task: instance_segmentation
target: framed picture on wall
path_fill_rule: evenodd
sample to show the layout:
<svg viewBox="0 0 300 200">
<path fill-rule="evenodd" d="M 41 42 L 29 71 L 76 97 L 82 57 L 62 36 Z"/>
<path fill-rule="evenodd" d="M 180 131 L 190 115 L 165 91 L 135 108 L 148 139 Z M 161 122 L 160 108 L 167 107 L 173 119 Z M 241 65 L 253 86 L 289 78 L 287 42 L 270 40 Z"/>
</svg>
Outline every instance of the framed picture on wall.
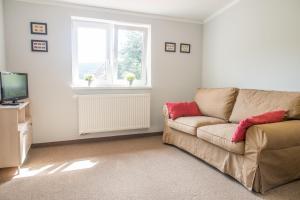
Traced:
<svg viewBox="0 0 300 200">
<path fill-rule="evenodd" d="M 170 42 L 165 42 L 165 52 L 176 52 L 176 43 Z"/>
<path fill-rule="evenodd" d="M 190 46 L 192 45 L 188 44 L 182 43 L 180 45 L 180 52 L 183 53 L 190 53 Z"/>
<path fill-rule="evenodd" d="M 46 40 L 31 40 L 31 50 L 34 52 L 48 52 L 48 41 Z"/>
<path fill-rule="evenodd" d="M 33 22 L 30 23 L 31 30 L 31 34 L 34 34 L 47 35 L 47 23 Z"/>
</svg>

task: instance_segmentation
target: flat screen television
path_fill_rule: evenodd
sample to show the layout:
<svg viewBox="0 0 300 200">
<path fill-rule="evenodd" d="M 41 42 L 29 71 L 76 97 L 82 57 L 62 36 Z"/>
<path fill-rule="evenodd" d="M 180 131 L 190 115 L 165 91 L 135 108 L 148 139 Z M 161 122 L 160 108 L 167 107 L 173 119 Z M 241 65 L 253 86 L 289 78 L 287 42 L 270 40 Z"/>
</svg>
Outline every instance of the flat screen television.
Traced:
<svg viewBox="0 0 300 200">
<path fill-rule="evenodd" d="M 12 101 L 13 104 L 17 104 L 18 99 L 19 100 L 28 98 L 28 75 L 25 73 L 2 72 L 1 72 L 0 71 L 0 76 L 1 96 L 1 102 L 2 104 L 7 101 Z"/>
</svg>

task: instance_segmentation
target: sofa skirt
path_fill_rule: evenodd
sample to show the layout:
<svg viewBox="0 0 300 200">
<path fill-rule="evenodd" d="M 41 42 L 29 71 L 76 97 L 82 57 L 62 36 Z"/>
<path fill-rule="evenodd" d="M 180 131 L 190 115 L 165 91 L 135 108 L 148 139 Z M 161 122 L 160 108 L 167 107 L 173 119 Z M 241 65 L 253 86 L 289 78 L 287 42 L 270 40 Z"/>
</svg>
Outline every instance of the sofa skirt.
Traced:
<svg viewBox="0 0 300 200">
<path fill-rule="evenodd" d="M 259 172 L 255 157 L 251 156 L 249 158 L 244 155 L 234 154 L 196 137 L 167 127 L 163 134 L 163 141 L 164 143 L 173 145 L 197 157 L 211 165 L 219 170 L 224 173 L 234 178 L 247 188 L 249 190 L 253 190 L 257 192 L 262 192 L 260 186 Z"/>
<path fill-rule="evenodd" d="M 195 136 L 178 131 L 167 126 L 165 126 L 163 137 L 163 143 L 170 144 L 176 146 L 181 149 L 184 150 L 197 157 L 226 174 L 234 178 L 249 190 L 253 190 L 256 192 L 263 193 L 278 186 L 300 179 L 300 146 L 291 146 L 286 148 L 261 150 L 259 146 L 255 146 L 250 138 L 246 145 L 247 147 L 244 155 L 241 155 L 229 152 L 217 146 L 207 142 Z M 266 138 L 260 139 L 263 143 L 267 143 Z M 262 134 L 256 134 L 258 138 Z M 255 134 L 250 132 L 247 134 Z"/>
</svg>

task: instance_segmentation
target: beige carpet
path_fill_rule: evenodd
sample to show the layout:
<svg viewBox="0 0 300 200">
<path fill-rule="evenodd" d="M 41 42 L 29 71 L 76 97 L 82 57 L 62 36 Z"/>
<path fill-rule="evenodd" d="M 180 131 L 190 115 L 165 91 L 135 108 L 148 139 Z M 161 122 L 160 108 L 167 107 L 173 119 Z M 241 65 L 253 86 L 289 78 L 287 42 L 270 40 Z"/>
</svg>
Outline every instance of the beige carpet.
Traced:
<svg viewBox="0 0 300 200">
<path fill-rule="evenodd" d="M 0 200 L 7 200 L 124 200 L 204 200 L 208 199 L 217 200 L 245 200 L 264 199 L 271 200 L 300 199 L 300 180 L 277 188 L 267 193 L 263 196 L 246 190 L 243 186 L 194 157 L 174 147 L 162 144 L 160 136 L 142 138 L 117 141 L 80 144 L 31 149 L 29 158 L 23 166 L 19 175 L 8 181 L 0 183 Z"/>
</svg>

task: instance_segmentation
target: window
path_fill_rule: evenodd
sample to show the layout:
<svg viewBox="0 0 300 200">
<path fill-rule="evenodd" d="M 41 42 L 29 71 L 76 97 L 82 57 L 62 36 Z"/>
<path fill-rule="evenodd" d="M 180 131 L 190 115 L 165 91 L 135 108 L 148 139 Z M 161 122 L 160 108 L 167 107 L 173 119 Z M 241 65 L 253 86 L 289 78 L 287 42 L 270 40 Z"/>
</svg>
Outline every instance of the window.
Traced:
<svg viewBox="0 0 300 200">
<path fill-rule="evenodd" d="M 72 17 L 73 29 L 73 35 L 72 39 L 73 47 L 73 86 L 83 87 L 87 85 L 86 77 L 88 76 L 93 78 L 92 86 L 99 87 L 121 87 L 130 85 L 130 77 L 134 76 L 134 81 L 132 82 L 132 86 L 150 86 L 150 47 L 149 43 L 150 39 L 150 25 L 133 25 L 125 23 L 121 23 L 108 21 L 90 20 Z"/>
</svg>

